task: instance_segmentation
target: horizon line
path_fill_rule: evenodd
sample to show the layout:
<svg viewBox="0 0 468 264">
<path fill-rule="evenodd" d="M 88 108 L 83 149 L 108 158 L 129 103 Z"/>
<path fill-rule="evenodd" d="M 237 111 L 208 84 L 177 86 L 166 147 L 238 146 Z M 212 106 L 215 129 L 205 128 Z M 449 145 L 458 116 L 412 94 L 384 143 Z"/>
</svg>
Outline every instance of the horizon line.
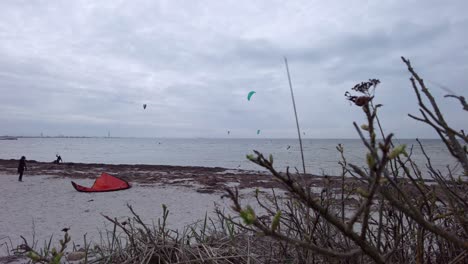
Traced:
<svg viewBox="0 0 468 264">
<path fill-rule="evenodd" d="M 55 136 L 18 136 L 4 135 L 0 135 L 0 139 L 3 138 L 108 138 L 112 138 L 145 139 L 264 139 L 268 140 L 277 139 L 297 139 L 297 137 L 168 137 L 162 136 L 162 137 L 128 136 L 110 136 L 112 137 L 106 136 L 67 136 L 63 135 Z M 305 137 L 302 139 L 323 140 L 362 140 L 358 137 L 352 138 L 338 138 L 340 137 L 332 138 Z M 439 138 L 430 138 L 408 137 L 403 137 L 399 138 L 395 138 L 396 140 L 400 139 L 407 140 L 414 140 L 418 139 L 425 140 L 442 140 Z"/>
</svg>

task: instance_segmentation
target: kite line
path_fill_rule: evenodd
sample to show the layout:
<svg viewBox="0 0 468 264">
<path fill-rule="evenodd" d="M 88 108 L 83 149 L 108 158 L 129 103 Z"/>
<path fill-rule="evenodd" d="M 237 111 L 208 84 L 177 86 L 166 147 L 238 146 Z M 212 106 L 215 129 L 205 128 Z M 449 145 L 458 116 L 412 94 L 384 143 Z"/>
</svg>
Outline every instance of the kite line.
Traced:
<svg viewBox="0 0 468 264">
<path fill-rule="evenodd" d="M 306 172 L 304 158 L 302 143 L 298 119 L 295 102 L 292 85 L 290 76 L 288 64 L 287 59 L 288 58 L 284 57 L 285 64 L 287 72 L 289 84 L 291 95 L 294 111 L 296 122 L 298 135 L 301 153 L 302 162 L 303 168 L 303 173 L 306 174 Z"/>
</svg>

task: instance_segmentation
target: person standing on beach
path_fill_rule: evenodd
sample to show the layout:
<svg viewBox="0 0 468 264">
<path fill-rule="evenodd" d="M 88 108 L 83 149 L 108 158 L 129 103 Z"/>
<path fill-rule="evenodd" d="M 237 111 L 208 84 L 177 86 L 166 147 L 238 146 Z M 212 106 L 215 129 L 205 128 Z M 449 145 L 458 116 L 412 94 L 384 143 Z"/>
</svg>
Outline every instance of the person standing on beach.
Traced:
<svg viewBox="0 0 468 264">
<path fill-rule="evenodd" d="M 18 169 L 19 177 L 19 181 L 22 182 L 22 178 L 23 176 L 24 170 L 27 170 L 26 161 L 26 160 L 25 156 L 22 156 L 19 162 Z"/>
</svg>

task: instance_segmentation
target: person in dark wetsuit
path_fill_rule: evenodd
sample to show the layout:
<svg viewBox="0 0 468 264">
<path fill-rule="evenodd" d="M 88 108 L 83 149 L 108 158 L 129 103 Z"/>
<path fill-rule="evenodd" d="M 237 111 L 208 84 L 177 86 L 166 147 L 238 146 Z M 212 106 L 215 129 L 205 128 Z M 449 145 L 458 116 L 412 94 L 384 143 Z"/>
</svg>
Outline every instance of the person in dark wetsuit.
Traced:
<svg viewBox="0 0 468 264">
<path fill-rule="evenodd" d="M 24 171 L 27 170 L 26 161 L 26 160 L 25 156 L 22 156 L 19 162 L 18 168 L 19 178 L 18 180 L 21 182 L 22 182 L 22 179 Z"/>
<path fill-rule="evenodd" d="M 60 155 L 56 155 L 57 159 L 53 162 L 56 164 L 58 164 L 62 162 L 62 159 Z"/>
</svg>

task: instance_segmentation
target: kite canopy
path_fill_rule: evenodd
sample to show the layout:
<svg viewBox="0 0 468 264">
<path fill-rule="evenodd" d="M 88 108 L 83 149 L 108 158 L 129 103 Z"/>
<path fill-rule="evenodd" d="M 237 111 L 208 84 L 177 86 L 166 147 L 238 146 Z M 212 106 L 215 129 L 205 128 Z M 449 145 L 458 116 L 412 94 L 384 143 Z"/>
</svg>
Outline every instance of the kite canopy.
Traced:
<svg viewBox="0 0 468 264">
<path fill-rule="evenodd" d="M 257 135 L 260 134 L 260 130 L 257 130 Z"/>
<path fill-rule="evenodd" d="M 250 102 L 250 100 L 253 95 L 253 94 L 257 93 L 254 91 L 250 91 L 248 94 L 247 98 Z"/>
<path fill-rule="evenodd" d="M 102 192 L 115 191 L 127 189 L 131 187 L 129 183 L 126 181 L 117 177 L 113 176 L 110 175 L 104 172 L 101 176 L 96 179 L 92 187 L 90 188 L 79 185 L 73 182 L 74 181 L 71 182 L 73 186 L 77 191 L 82 192 Z"/>
<path fill-rule="evenodd" d="M 143 104 L 143 109 L 146 109 L 147 105 L 145 104 Z"/>
</svg>

